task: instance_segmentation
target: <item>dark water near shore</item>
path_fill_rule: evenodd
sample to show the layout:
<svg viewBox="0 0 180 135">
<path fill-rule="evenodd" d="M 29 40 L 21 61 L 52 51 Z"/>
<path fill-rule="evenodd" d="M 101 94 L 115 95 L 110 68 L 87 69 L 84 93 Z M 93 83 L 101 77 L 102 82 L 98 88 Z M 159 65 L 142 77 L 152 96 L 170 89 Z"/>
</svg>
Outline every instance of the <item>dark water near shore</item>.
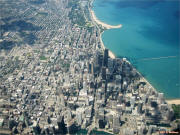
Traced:
<svg viewBox="0 0 180 135">
<path fill-rule="evenodd" d="M 157 90 L 164 93 L 166 98 L 180 98 L 180 68 L 179 61 L 180 63 L 179 55 L 180 57 L 179 37 L 180 25 L 179 27 L 180 12 L 179 1 L 177 0 L 170 1 L 170 0 L 118 0 L 95 0 L 93 4 L 93 9 L 95 12 L 97 17 L 102 21 L 112 25 L 122 24 L 124 26 L 120 29 L 116 29 L 106 30 L 102 36 L 103 41 L 106 47 L 112 51 L 117 57 L 126 57 L 145 77 Z M 159 58 L 157 59 L 150 59 L 152 58 Z"/>
</svg>

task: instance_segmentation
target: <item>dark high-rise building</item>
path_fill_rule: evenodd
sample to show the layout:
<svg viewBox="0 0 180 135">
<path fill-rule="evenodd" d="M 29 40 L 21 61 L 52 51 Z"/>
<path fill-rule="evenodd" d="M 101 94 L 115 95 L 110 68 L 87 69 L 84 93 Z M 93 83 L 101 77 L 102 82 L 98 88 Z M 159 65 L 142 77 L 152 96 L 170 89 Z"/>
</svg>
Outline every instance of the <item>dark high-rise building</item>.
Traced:
<svg viewBox="0 0 180 135">
<path fill-rule="evenodd" d="M 138 103 L 137 113 L 138 111 L 138 113 L 142 113 L 142 109 L 143 103 L 139 102 L 141 103 Z"/>
<path fill-rule="evenodd" d="M 107 67 L 108 65 L 108 49 L 106 49 L 104 50 L 103 61 L 103 66 Z"/>
<path fill-rule="evenodd" d="M 101 67 L 102 67 L 103 61 L 103 55 L 99 52 L 97 52 L 96 56 L 92 65 L 91 65 L 93 70 L 91 71 L 94 75 L 98 75 Z"/>
<path fill-rule="evenodd" d="M 92 65 L 90 62 L 88 65 L 88 73 L 92 73 L 92 68 L 93 70 Z"/>
<path fill-rule="evenodd" d="M 106 124 L 104 120 L 100 119 L 99 122 L 99 128 L 104 129 L 105 128 L 105 124 Z"/>
<path fill-rule="evenodd" d="M 75 134 L 78 130 L 78 126 L 74 123 L 73 123 L 67 127 L 67 134 Z"/>
<path fill-rule="evenodd" d="M 67 133 L 67 129 L 65 124 L 64 121 L 64 117 L 63 116 L 59 116 L 58 121 L 57 120 L 58 126 L 59 128 L 58 133 L 62 134 L 66 134 Z"/>
<path fill-rule="evenodd" d="M 113 71 L 113 70 L 114 66 L 113 68 L 114 64 L 113 59 L 109 58 L 108 59 L 108 68 L 111 74 Z"/>
<path fill-rule="evenodd" d="M 101 72 L 102 76 L 102 80 L 106 80 L 106 67 L 102 67 L 102 74 Z"/>
<path fill-rule="evenodd" d="M 97 65 L 99 67 L 100 66 L 101 67 L 103 63 L 103 54 L 102 54 L 99 52 L 97 52 L 94 63 L 96 67 Z"/>
</svg>

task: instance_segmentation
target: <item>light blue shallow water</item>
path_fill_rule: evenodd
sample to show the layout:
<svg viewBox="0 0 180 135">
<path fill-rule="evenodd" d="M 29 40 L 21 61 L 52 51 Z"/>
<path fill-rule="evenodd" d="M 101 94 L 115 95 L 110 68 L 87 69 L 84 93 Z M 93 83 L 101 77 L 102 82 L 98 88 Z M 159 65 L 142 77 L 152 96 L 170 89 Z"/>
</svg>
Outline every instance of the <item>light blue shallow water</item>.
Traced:
<svg viewBox="0 0 180 135">
<path fill-rule="evenodd" d="M 163 92 L 166 98 L 180 98 L 180 79 L 179 81 L 180 74 L 179 69 L 180 71 L 179 58 L 180 54 L 179 41 L 179 33 L 180 29 L 179 24 L 180 11 L 179 4 L 178 0 L 171 1 L 161 0 L 143 0 L 139 1 L 135 0 L 96 0 L 93 4 L 93 9 L 95 12 L 97 17 L 102 21 L 112 25 L 122 24 L 124 26 L 120 29 L 113 29 L 105 31 L 102 36 L 103 41 L 106 47 L 112 51 L 117 57 L 126 57 L 147 79 L 157 90 Z M 142 60 L 145 58 L 149 58 L 166 57 L 169 56 L 175 56 L 175 57 L 164 59 L 156 59 Z"/>
</svg>

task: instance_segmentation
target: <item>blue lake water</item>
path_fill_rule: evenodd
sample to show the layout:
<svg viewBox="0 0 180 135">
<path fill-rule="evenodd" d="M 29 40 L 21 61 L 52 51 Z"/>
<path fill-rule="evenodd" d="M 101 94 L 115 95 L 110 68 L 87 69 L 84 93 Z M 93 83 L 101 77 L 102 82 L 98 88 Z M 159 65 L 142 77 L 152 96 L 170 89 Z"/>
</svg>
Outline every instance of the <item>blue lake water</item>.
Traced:
<svg viewBox="0 0 180 135">
<path fill-rule="evenodd" d="M 179 60 L 180 52 L 179 34 L 180 28 L 180 6 L 180 2 L 177 0 L 169 1 L 171 0 L 106 0 L 95 0 L 93 4 L 93 9 L 98 19 L 108 24 L 114 25 L 121 24 L 124 26 L 119 29 L 113 29 L 107 30 L 103 33 L 102 38 L 106 48 L 110 49 L 117 57 L 126 57 L 145 77 L 157 90 L 164 93 L 166 98 L 180 98 L 180 63 L 180 58 Z M 150 58 L 167 57 L 172 55 L 173 57 L 157 59 L 148 59 Z"/>
</svg>

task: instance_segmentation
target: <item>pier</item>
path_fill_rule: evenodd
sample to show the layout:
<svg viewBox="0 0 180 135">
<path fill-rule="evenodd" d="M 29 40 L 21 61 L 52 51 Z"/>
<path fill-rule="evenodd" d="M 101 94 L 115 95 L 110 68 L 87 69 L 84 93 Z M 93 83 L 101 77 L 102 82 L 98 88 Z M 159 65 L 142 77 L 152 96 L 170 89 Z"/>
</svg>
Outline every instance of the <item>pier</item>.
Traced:
<svg viewBox="0 0 180 135">
<path fill-rule="evenodd" d="M 137 61 L 144 61 L 155 60 L 166 59 L 171 58 L 175 58 L 179 56 L 162 56 L 164 57 L 160 57 L 146 58 L 140 59 Z"/>
</svg>

